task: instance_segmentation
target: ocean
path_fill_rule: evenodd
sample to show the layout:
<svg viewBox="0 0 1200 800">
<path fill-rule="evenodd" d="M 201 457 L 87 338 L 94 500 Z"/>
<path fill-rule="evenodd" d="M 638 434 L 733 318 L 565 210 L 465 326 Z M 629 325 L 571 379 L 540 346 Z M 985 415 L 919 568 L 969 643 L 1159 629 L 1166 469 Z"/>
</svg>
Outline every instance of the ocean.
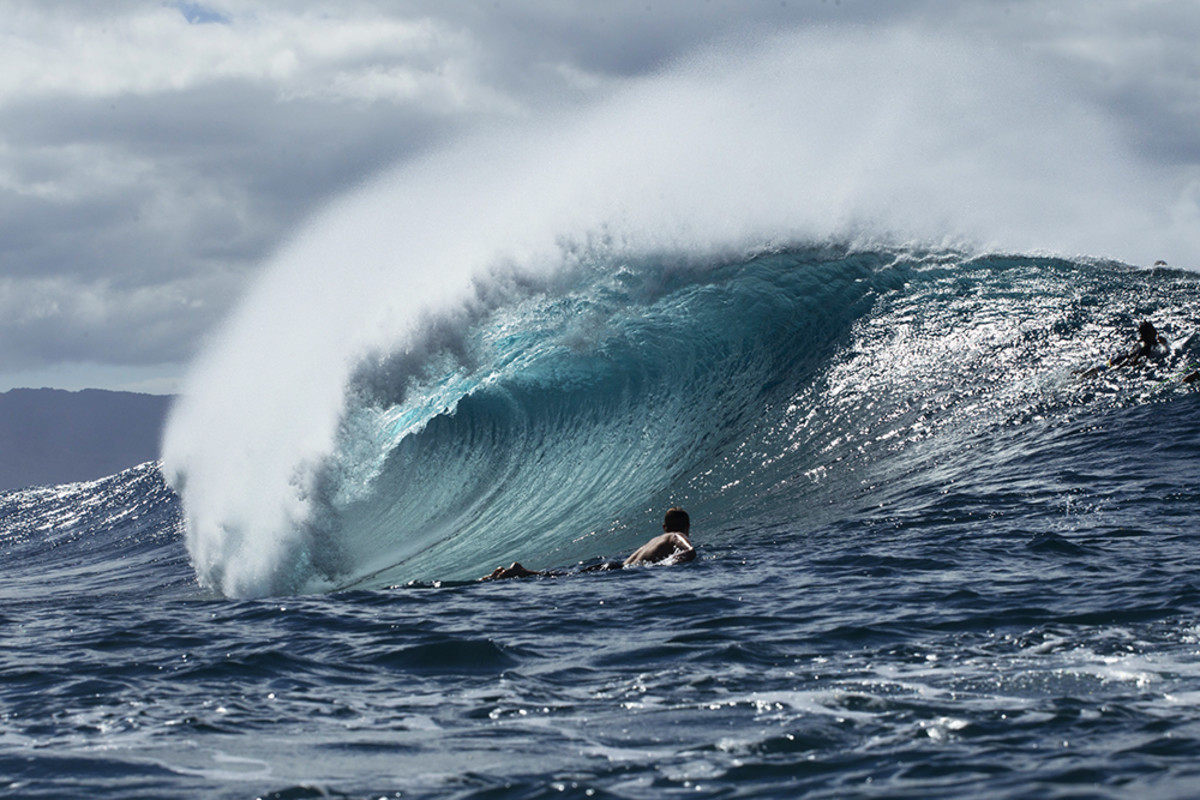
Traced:
<svg viewBox="0 0 1200 800">
<path fill-rule="evenodd" d="M 1200 363 L 1200 275 L 1085 258 L 796 240 L 745 249 L 630 251 L 600 245 L 575 251 L 569 268 L 475 284 L 472 302 L 423 323 L 421 339 L 360 354 L 345 375 L 331 426 L 284 465 L 234 423 L 216 427 L 211 406 L 181 401 L 168 428 L 163 458 L 97 481 L 1 493 L 0 795 L 15 798 L 530 798 L 591 797 L 1186 798 L 1200 790 L 1200 384 L 1180 380 Z M 699 556 L 693 563 L 585 574 L 580 567 L 624 555 L 656 533 L 669 505 L 687 508 Z M 1140 320 L 1151 319 L 1170 344 L 1145 364 L 1079 374 L 1133 344 Z M 480 583 L 474 579 L 511 560 L 564 576 Z M 292 413 L 274 398 L 277 414 L 248 422 L 281 443 Z"/>
</svg>

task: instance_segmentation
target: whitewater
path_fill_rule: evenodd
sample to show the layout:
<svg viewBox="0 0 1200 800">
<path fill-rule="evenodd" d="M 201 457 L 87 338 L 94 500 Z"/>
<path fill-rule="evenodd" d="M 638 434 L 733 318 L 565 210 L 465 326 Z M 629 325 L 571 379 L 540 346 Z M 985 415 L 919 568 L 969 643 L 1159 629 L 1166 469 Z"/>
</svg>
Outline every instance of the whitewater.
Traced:
<svg viewBox="0 0 1200 800">
<path fill-rule="evenodd" d="M 1183 380 L 1200 366 L 1197 182 L 1147 167 L 1108 120 L 1033 61 L 938 37 L 822 32 L 716 46 L 586 106 L 492 126 L 389 170 L 324 209 L 282 246 L 196 363 L 165 430 L 162 459 L 95 482 L 0 493 L 1 596 L 0 789 L 8 797 L 436 797 L 1189 797 L 1200 779 L 1200 597 L 1194 541 L 1200 517 L 1200 383 Z M 583 574 L 589 564 L 623 556 L 653 535 L 670 505 L 688 509 L 699 559 L 686 565 Z M 1149 318 L 1169 342 L 1144 365 L 1106 368 Z M 515 559 L 566 575 L 488 584 L 474 579 Z"/>
</svg>

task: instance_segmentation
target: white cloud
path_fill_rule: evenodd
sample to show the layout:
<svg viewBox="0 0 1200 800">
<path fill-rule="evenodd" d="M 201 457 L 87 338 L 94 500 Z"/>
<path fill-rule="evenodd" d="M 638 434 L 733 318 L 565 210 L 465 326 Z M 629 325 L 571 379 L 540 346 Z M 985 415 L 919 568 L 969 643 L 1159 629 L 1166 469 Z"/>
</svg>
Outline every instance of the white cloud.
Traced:
<svg viewBox="0 0 1200 800">
<path fill-rule="evenodd" d="M 14 15 L 0 35 L 0 104 L 43 97 L 103 99 L 185 92 L 208 86 L 241 83 L 257 86 L 281 101 L 318 99 L 336 102 L 411 104 L 434 113 L 515 112 L 520 102 L 489 85 L 488 76 L 480 74 L 482 50 L 471 33 L 430 17 L 392 18 L 379 11 L 319 11 L 276 5 L 219 11 L 220 24 L 196 24 L 188 20 L 200 12 L 191 4 L 185 14 L 173 5 L 142 6 L 125 15 L 62 24 L 58 18 L 26 8 Z"/>
</svg>

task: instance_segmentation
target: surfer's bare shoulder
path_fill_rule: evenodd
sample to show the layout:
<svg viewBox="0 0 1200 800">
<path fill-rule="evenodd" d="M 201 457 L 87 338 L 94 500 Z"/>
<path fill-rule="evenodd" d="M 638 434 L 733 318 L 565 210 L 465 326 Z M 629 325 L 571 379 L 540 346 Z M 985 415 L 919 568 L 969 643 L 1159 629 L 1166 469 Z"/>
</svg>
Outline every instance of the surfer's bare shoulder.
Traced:
<svg viewBox="0 0 1200 800">
<path fill-rule="evenodd" d="M 652 539 L 629 556 L 624 562 L 623 566 L 663 563 L 681 563 L 695 559 L 695 550 L 685 533 L 672 531 L 661 534 Z"/>
</svg>

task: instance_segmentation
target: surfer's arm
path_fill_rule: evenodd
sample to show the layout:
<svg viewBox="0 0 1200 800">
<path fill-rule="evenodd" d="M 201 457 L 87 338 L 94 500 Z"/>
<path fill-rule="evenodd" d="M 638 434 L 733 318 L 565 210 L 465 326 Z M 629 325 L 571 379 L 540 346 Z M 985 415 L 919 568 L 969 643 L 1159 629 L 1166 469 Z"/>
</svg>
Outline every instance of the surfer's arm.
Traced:
<svg viewBox="0 0 1200 800">
<path fill-rule="evenodd" d="M 513 562 L 511 566 L 507 567 L 498 567 L 491 573 L 479 579 L 479 581 L 483 581 L 496 580 L 534 576 L 546 575 L 547 573 L 531 570 L 524 567 L 518 562 Z"/>
<path fill-rule="evenodd" d="M 1137 363 L 1143 356 L 1143 352 L 1141 346 L 1137 345 L 1127 352 L 1116 355 L 1109 359 L 1108 364 L 1109 368 L 1118 368 L 1125 365 L 1131 365 Z"/>
</svg>

